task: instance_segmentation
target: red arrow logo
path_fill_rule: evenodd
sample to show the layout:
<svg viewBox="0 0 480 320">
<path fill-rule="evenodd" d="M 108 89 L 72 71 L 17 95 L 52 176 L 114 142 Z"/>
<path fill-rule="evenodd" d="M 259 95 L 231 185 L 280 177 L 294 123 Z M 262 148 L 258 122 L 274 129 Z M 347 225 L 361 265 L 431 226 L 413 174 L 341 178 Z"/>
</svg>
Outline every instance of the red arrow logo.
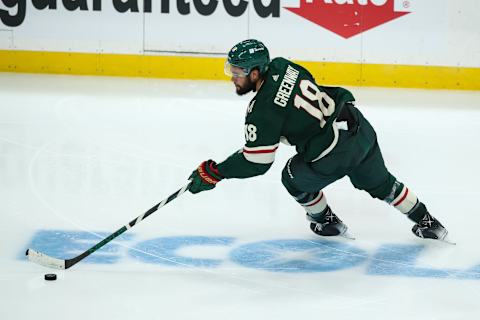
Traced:
<svg viewBox="0 0 480 320">
<path fill-rule="evenodd" d="M 394 0 L 385 0 L 383 5 L 378 5 L 379 1 L 355 0 L 300 0 L 300 4 L 299 8 L 289 7 L 284 8 L 347 39 L 351 37 L 407 14 L 411 12 L 396 12 L 394 8 Z M 409 4 L 405 0 L 404 5 Z"/>
</svg>

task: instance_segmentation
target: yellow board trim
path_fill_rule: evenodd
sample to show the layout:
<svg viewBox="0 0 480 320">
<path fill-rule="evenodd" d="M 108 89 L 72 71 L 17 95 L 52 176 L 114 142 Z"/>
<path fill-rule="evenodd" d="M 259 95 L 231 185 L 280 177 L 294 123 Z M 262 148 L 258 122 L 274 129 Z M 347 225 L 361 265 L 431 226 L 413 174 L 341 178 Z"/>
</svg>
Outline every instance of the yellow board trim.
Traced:
<svg viewBox="0 0 480 320">
<path fill-rule="evenodd" d="M 165 78 L 180 79 L 225 80 L 229 79 L 223 73 L 224 58 L 156 55 L 138 55 L 56 52 L 20 51 L 12 51 L 0 50 L 0 71 L 9 72 L 43 73 L 62 74 Z M 480 90 L 480 68 L 395 65 L 296 61 L 311 71 L 319 83 L 361 86 L 446 89 Z"/>
</svg>

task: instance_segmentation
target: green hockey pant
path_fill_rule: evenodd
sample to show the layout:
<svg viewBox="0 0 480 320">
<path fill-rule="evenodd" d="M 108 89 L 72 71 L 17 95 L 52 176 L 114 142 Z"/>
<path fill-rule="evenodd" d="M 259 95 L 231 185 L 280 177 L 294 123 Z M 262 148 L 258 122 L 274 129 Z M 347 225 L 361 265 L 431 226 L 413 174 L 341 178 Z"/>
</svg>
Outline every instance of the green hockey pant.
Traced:
<svg viewBox="0 0 480 320">
<path fill-rule="evenodd" d="M 282 172 L 282 182 L 290 194 L 295 198 L 304 193 L 314 193 L 347 175 L 355 188 L 366 191 L 373 197 L 383 200 L 390 194 L 396 179 L 386 168 L 374 129 L 371 125 L 355 107 L 351 107 L 352 113 L 356 121 L 357 126 L 348 130 L 339 130 L 339 139 L 335 148 L 324 157 L 314 162 L 306 162 L 300 153 L 288 160 Z"/>
</svg>

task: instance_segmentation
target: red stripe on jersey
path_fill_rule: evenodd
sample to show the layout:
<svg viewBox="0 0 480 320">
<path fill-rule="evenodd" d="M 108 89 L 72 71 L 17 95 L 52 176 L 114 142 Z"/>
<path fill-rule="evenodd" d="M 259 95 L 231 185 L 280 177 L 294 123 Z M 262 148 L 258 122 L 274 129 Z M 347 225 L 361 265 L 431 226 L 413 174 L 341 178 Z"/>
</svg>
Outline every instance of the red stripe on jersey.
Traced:
<svg viewBox="0 0 480 320">
<path fill-rule="evenodd" d="M 404 201 L 407 196 L 409 191 L 407 187 L 406 190 L 406 192 L 405 193 L 400 200 L 393 204 L 395 205 L 392 206 L 396 206 L 398 205 L 402 202 Z"/>
<path fill-rule="evenodd" d="M 278 146 L 272 149 L 256 150 L 246 150 L 244 147 L 243 151 L 244 153 L 255 154 L 267 153 L 271 153 L 275 152 L 278 148 Z"/>
<path fill-rule="evenodd" d="M 319 199 L 313 203 L 306 206 L 308 207 L 313 206 L 321 201 L 324 195 L 322 191 L 321 197 L 319 197 Z"/>
</svg>

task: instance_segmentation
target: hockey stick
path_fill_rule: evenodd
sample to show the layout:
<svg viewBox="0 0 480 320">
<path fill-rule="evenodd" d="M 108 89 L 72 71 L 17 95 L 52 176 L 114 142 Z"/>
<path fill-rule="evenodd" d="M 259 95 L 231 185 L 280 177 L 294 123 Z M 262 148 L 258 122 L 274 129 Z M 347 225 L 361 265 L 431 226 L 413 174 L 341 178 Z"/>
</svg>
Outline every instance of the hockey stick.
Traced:
<svg viewBox="0 0 480 320">
<path fill-rule="evenodd" d="M 191 185 L 191 180 L 189 183 L 162 201 L 151 208 L 143 214 L 134 219 L 104 239 L 76 257 L 64 260 L 52 257 L 32 249 L 27 249 L 26 254 L 29 260 L 35 263 L 48 267 L 58 269 L 67 269 L 79 262 L 105 245 L 122 234 L 126 231 L 142 221 L 156 211 L 188 190 Z"/>
</svg>

